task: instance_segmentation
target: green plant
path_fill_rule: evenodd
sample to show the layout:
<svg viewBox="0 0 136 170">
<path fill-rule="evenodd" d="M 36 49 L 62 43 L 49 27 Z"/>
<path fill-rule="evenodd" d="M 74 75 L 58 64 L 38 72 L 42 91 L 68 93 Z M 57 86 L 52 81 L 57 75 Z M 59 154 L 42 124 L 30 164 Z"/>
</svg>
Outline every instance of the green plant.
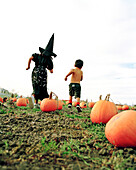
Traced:
<svg viewBox="0 0 136 170">
<path fill-rule="evenodd" d="M 49 151 L 56 151 L 57 147 L 58 149 L 59 144 L 56 143 L 56 141 L 52 140 L 47 143 L 46 142 L 46 137 L 42 138 L 41 142 L 42 146 L 44 149 L 44 151 L 45 153 Z"/>
</svg>

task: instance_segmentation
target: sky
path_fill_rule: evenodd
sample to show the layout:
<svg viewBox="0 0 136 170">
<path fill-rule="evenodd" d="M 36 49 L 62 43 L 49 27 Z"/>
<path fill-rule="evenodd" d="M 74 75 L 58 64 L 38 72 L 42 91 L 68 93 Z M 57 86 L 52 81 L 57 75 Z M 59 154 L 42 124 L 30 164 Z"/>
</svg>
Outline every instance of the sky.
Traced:
<svg viewBox="0 0 136 170">
<path fill-rule="evenodd" d="M 1 56 L 0 69 L 0 87 L 19 94 L 19 95 L 30 96 L 33 90 L 32 87 L 31 74 L 35 64 L 31 61 L 31 68 L 27 71 L 28 60 L 32 55 L 34 53 L 39 53 L 39 47 L 45 48 L 52 34 L 54 33 L 54 51 L 57 55 L 57 57 L 53 59 L 54 67 L 54 72 L 52 75 L 48 70 L 48 92 L 52 91 L 58 95 L 59 99 L 63 99 L 67 100 L 69 97 L 69 91 L 68 86 L 70 82 L 70 76 L 67 81 L 63 81 L 66 75 L 74 66 L 75 60 L 80 59 L 84 60 L 84 65 L 82 69 L 83 73 L 83 80 L 81 83 L 81 100 L 86 100 L 95 102 L 99 100 L 99 96 L 102 95 L 104 99 L 107 94 L 111 93 L 111 98 L 110 100 L 117 104 L 128 104 L 132 105 L 136 104 L 136 0 L 11 0 L 5 0 L 0 2 L 0 52 Z"/>
</svg>

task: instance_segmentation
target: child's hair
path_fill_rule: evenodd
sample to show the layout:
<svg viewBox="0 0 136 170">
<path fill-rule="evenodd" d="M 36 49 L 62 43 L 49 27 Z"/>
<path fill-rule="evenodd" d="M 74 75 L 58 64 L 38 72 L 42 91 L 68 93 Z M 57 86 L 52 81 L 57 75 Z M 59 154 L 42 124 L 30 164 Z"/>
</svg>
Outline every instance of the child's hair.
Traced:
<svg viewBox="0 0 136 170">
<path fill-rule="evenodd" d="M 83 61 L 79 59 L 75 61 L 75 67 L 77 67 L 81 69 L 83 65 Z"/>
</svg>

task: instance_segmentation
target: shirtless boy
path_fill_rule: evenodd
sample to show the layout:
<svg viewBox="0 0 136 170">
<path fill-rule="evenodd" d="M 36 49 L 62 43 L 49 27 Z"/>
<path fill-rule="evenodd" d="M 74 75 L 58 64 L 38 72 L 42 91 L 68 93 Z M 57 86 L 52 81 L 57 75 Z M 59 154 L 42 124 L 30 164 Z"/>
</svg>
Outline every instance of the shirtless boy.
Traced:
<svg viewBox="0 0 136 170">
<path fill-rule="evenodd" d="M 72 97 L 75 96 L 77 102 L 77 106 L 76 107 L 78 112 L 82 112 L 81 107 L 80 109 L 80 104 L 81 88 L 80 81 L 84 80 L 83 79 L 83 71 L 82 73 L 81 69 L 83 65 L 83 61 L 79 59 L 80 60 L 76 60 L 75 63 L 75 68 L 70 70 L 70 72 L 66 75 L 65 80 L 66 81 L 67 81 L 67 77 L 71 75 L 71 81 L 69 85 L 69 101 L 68 108 L 71 108 L 72 106 Z"/>
</svg>

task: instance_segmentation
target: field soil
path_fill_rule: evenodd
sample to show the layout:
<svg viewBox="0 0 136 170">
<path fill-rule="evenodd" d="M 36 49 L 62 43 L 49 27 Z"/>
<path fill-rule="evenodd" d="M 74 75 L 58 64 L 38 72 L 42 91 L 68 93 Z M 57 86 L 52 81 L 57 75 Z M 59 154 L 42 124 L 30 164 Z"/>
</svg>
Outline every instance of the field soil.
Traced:
<svg viewBox="0 0 136 170">
<path fill-rule="evenodd" d="M 43 112 L 39 109 L 30 109 L 27 107 L 3 108 L 5 107 L 0 106 L 0 169 L 3 170 L 9 169 L 20 170 L 30 169 L 37 170 L 44 169 L 51 170 L 55 169 L 70 170 L 78 170 L 85 169 L 83 170 L 96 169 L 136 169 L 136 148 L 117 148 L 108 142 L 105 136 L 105 124 L 93 124 L 90 119 L 90 108 L 85 108 L 81 113 L 77 113 L 76 108 L 69 109 L 64 105 L 62 110 L 58 110 L 49 113 Z"/>
</svg>

